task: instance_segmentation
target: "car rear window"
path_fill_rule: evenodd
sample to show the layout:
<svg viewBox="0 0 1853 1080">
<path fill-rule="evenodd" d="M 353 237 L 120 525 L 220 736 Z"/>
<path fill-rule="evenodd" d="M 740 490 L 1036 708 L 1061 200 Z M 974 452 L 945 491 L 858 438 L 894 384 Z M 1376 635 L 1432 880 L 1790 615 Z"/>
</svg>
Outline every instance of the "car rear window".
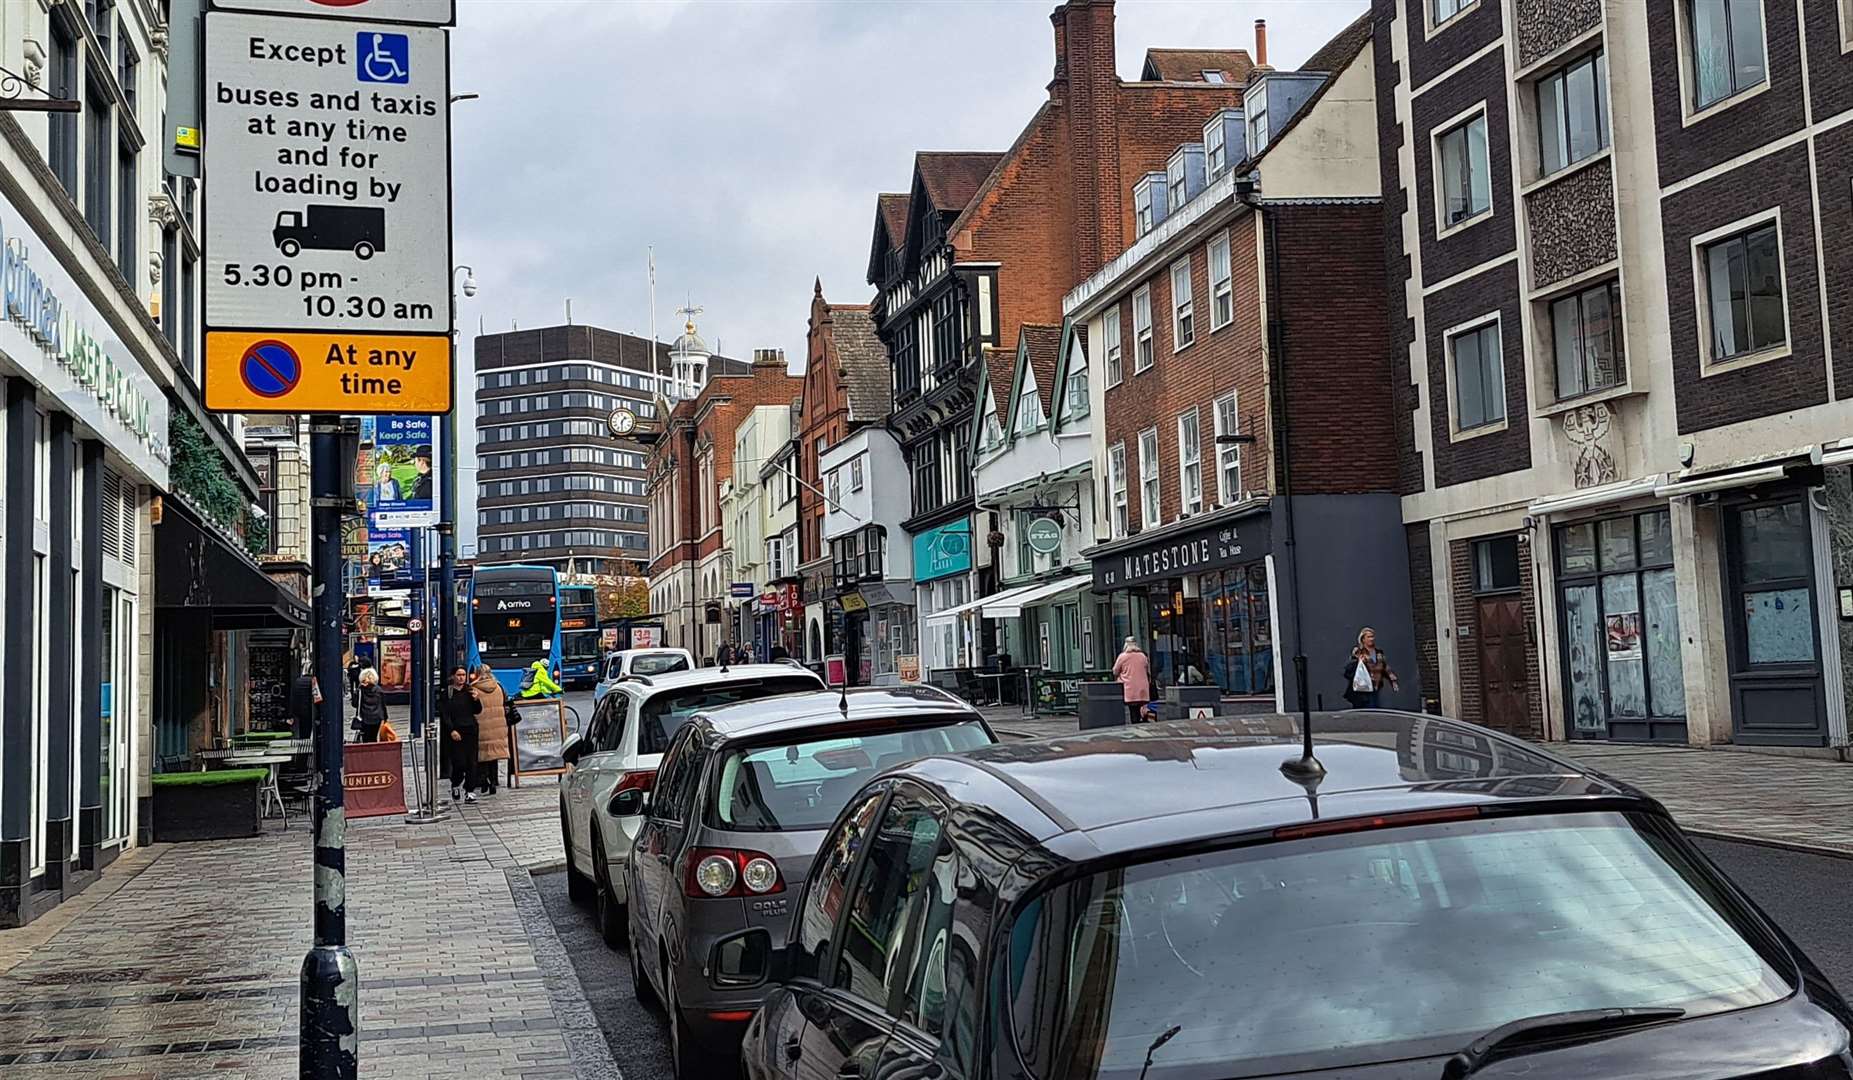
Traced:
<svg viewBox="0 0 1853 1080">
<path fill-rule="evenodd" d="M 716 774 L 714 797 L 709 800 L 709 826 L 730 831 L 795 831 L 827 828 L 854 794 L 880 770 L 929 755 L 975 749 L 990 744 L 993 739 L 981 723 L 974 720 L 933 727 L 918 727 L 852 736 L 797 741 L 778 745 L 730 750 Z"/>
<path fill-rule="evenodd" d="M 633 658 L 630 673 L 647 676 L 671 672 L 689 670 L 690 666 L 686 658 L 672 654 L 640 656 Z"/>
<path fill-rule="evenodd" d="M 1180 1030 L 1154 1051 L 1150 1077 L 1253 1076 L 1309 1068 L 1334 1068 L 1449 1052 L 1512 1020 L 1561 1011 L 1634 1006 L 1673 1006 L 1693 1016 L 1753 1006 L 1786 997 L 1788 961 L 1756 930 L 1726 915 L 1715 880 L 1687 860 L 1658 820 L 1606 813 L 1475 820 L 1244 847 L 1113 869 L 1061 884 L 1032 900 L 1014 923 L 1010 956 L 1011 1010 L 1018 1052 L 1033 1074 L 1045 1078 L 1136 1077 L 1156 1039 L 1174 1026 Z"/>
<path fill-rule="evenodd" d="M 795 675 L 735 681 L 685 687 L 652 694 L 642 705 L 638 753 L 655 754 L 664 752 L 671 737 L 696 713 L 731 704 L 783 694 L 815 691 L 822 688 L 822 681 L 810 673 Z"/>
</svg>

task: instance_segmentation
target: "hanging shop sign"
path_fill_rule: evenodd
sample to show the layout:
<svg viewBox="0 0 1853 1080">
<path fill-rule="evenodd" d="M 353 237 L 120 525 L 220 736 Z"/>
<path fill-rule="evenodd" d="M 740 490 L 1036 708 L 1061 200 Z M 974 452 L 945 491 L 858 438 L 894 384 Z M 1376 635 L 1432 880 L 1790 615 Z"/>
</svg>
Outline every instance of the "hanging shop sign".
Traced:
<svg viewBox="0 0 1853 1080">
<path fill-rule="evenodd" d="M 214 11 L 205 19 L 205 397 L 208 408 L 227 411 L 416 414 L 448 412 L 452 398 L 448 35 L 442 28 Z M 266 10 L 301 10 L 296 3 Z"/>
<path fill-rule="evenodd" d="M 1055 553 L 1060 550 L 1062 541 L 1062 527 L 1060 521 L 1050 518 L 1037 518 L 1029 522 L 1026 532 L 1026 540 L 1029 547 L 1035 552 L 1046 555 Z"/>
<path fill-rule="evenodd" d="M 1271 547 L 1271 520 L 1266 511 L 1237 519 L 1228 519 L 1105 552 L 1089 552 L 1094 576 L 1094 591 L 1100 592 L 1169 579 L 1258 559 L 1268 554 Z"/>
<path fill-rule="evenodd" d="M 165 396 L 75 281 L 51 253 L 51 246 L 8 201 L 0 200 L 0 329 L 0 356 L 56 401 L 57 406 L 93 431 L 148 481 L 161 488 L 169 486 L 168 404 Z"/>
</svg>

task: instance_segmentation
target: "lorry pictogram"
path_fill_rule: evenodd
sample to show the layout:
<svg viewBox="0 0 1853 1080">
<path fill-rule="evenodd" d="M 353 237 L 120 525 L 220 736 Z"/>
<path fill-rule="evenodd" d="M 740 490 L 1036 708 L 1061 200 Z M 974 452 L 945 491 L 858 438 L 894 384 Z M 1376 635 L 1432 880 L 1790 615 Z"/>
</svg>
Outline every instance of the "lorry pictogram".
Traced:
<svg viewBox="0 0 1853 1080">
<path fill-rule="evenodd" d="M 286 257 L 294 257 L 304 249 L 338 251 L 349 250 L 360 260 L 370 259 L 376 251 L 386 250 L 384 207 L 310 204 L 301 211 L 287 210 L 278 213 L 272 237 L 279 251 Z"/>
</svg>

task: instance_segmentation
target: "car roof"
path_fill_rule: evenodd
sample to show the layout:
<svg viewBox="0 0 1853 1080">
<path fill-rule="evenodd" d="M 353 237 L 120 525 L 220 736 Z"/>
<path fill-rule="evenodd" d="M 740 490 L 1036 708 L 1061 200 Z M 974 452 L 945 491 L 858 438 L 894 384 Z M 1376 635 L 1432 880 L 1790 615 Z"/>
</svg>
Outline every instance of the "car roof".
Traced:
<svg viewBox="0 0 1853 1080">
<path fill-rule="evenodd" d="M 1630 787 L 1491 729 L 1439 717 L 1381 709 L 1314 715 L 1315 753 L 1327 772 L 1314 784 L 1301 784 L 1279 769 L 1283 761 L 1300 757 L 1299 718 L 1281 715 L 1234 716 L 1106 729 L 1066 736 L 998 744 L 957 755 L 935 755 L 893 770 L 955 795 L 959 802 L 984 805 L 1018 818 L 1027 803 L 1041 820 L 1015 822 L 1040 839 L 1071 832 L 1087 835 L 1090 849 L 1103 853 L 1331 818 L 1471 804 L 1533 800 L 1607 798 L 1656 803 Z"/>
<path fill-rule="evenodd" d="M 869 687 L 792 693 L 719 707 L 698 714 L 698 718 L 724 740 L 752 738 L 809 728 L 943 715 L 948 722 L 982 718 L 978 711 L 956 697 L 929 686 L 909 685 L 892 687 Z M 755 665 L 762 669 L 793 671 L 788 665 Z"/>
<path fill-rule="evenodd" d="M 614 657 L 651 655 L 662 654 L 670 654 L 680 656 L 692 656 L 688 649 L 673 647 L 640 647 L 619 650 L 615 650 L 607 654 L 607 658 Z"/>
<path fill-rule="evenodd" d="M 734 682 L 759 680 L 772 676 L 786 676 L 812 674 L 808 670 L 781 663 L 730 665 L 726 667 L 693 667 L 689 669 L 637 677 L 623 684 L 647 696 L 665 691 L 693 686 L 713 685 Z"/>
</svg>

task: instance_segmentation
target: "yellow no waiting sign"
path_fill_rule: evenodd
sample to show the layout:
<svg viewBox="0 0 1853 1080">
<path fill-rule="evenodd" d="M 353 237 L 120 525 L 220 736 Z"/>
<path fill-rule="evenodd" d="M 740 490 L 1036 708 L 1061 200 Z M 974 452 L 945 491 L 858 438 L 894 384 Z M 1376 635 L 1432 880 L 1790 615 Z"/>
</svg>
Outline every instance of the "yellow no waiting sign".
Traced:
<svg viewBox="0 0 1853 1080">
<path fill-rule="evenodd" d="M 205 393 L 207 409 L 246 412 L 358 414 L 434 414 L 448 412 L 453 402 L 448 335 L 356 334 L 214 330 L 207 332 L 205 350 Z"/>
</svg>

